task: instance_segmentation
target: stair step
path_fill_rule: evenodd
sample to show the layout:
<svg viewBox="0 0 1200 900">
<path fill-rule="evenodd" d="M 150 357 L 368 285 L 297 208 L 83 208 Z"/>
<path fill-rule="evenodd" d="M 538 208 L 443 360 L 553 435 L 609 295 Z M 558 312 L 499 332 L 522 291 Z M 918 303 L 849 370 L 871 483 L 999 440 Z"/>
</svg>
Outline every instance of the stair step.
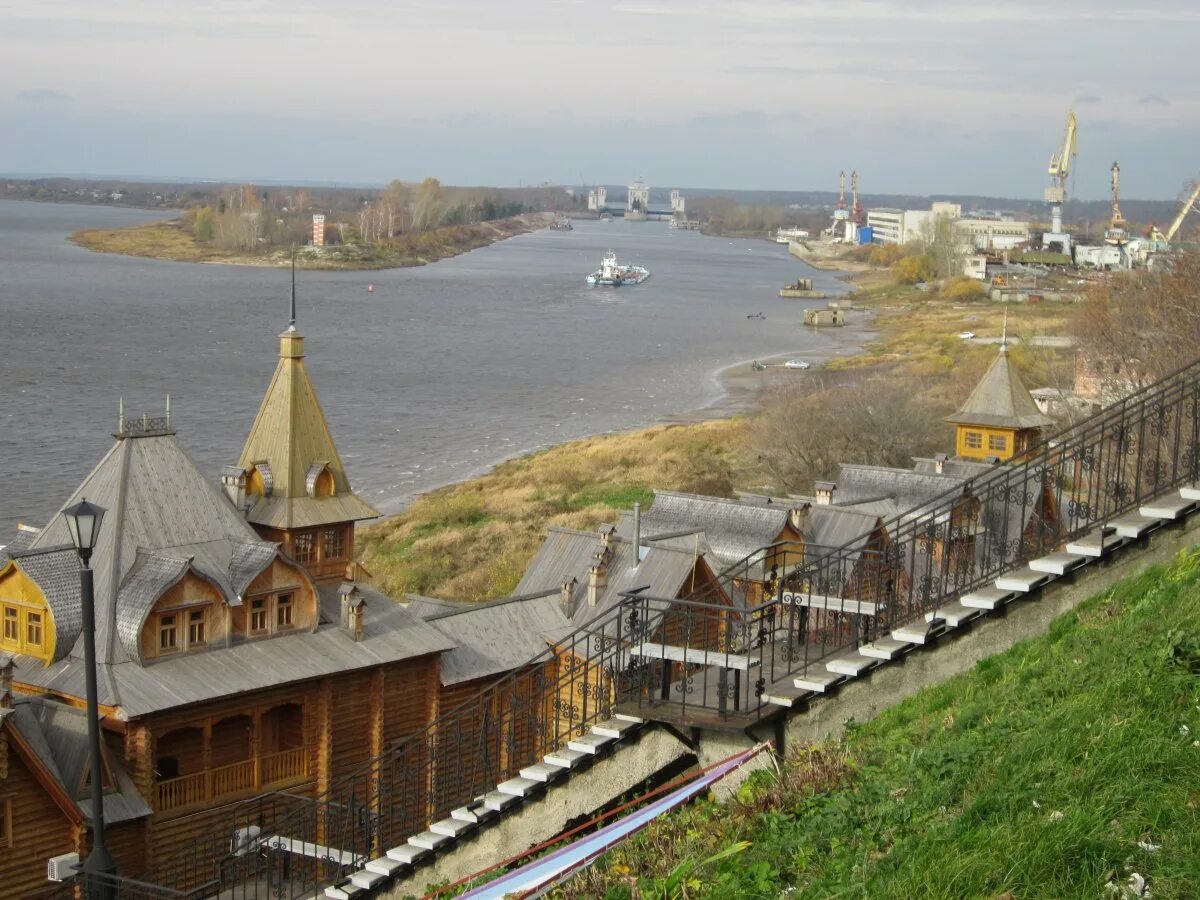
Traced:
<svg viewBox="0 0 1200 900">
<path fill-rule="evenodd" d="M 640 725 L 645 724 L 645 719 L 631 714 L 621 713 L 615 713 L 614 718 L 621 721 L 628 722 L 635 725 Z"/>
<path fill-rule="evenodd" d="M 520 769 L 520 777 L 538 783 L 547 784 L 558 779 L 568 771 L 557 765 L 552 765 L 542 762 Z"/>
<path fill-rule="evenodd" d="M 891 637 L 881 637 L 875 641 L 861 646 L 858 652 L 863 655 L 877 660 L 891 660 L 912 646 L 910 642 L 898 640 Z"/>
<path fill-rule="evenodd" d="M 567 748 L 556 751 L 546 755 L 543 760 L 548 764 L 557 766 L 566 769 L 573 769 L 583 761 L 591 758 L 591 754 L 570 748 L 569 743 Z"/>
<path fill-rule="evenodd" d="M 1038 572 L 1043 572 L 1054 575 L 1064 575 L 1069 571 L 1085 563 L 1087 559 L 1086 555 L 1067 552 L 1055 552 L 1033 560 L 1028 564 L 1031 569 Z"/>
<path fill-rule="evenodd" d="M 930 629 L 919 624 L 913 623 L 891 631 L 891 639 L 917 645 L 924 645 L 933 635 Z"/>
<path fill-rule="evenodd" d="M 826 662 L 826 669 L 833 673 L 844 675 L 850 677 L 855 677 L 878 664 L 878 660 L 862 655 L 857 650 L 851 653 Z"/>
<path fill-rule="evenodd" d="M 451 811 L 451 818 L 470 824 L 477 824 L 481 819 L 486 817 L 489 811 L 484 804 L 482 796 L 468 804 Z"/>
<path fill-rule="evenodd" d="M 613 718 L 592 726 L 591 732 L 602 736 L 619 739 L 636 731 L 642 723 L 641 720 L 633 721 L 628 717 L 618 714 Z"/>
<path fill-rule="evenodd" d="M 492 812 L 501 813 L 510 806 L 520 801 L 522 795 L 516 795 L 499 791 L 494 791 L 484 795 L 483 802 L 485 808 Z"/>
<path fill-rule="evenodd" d="M 812 694 L 813 690 L 806 688 L 800 688 L 793 685 L 780 684 L 767 689 L 762 696 L 763 701 L 770 704 L 787 708 L 793 707 L 797 701 Z"/>
<path fill-rule="evenodd" d="M 1098 529 L 1073 541 L 1066 544 L 1066 552 L 1100 559 L 1106 552 L 1123 543 L 1124 539 L 1112 533 L 1111 527 L 1104 529 Z"/>
<path fill-rule="evenodd" d="M 429 830 L 438 834 L 457 839 L 472 831 L 477 827 L 476 823 L 468 822 L 452 817 L 430 824 Z"/>
<path fill-rule="evenodd" d="M 1023 593 L 1028 593 L 1050 579 L 1049 573 L 1034 571 L 1028 565 L 995 579 L 995 586 L 1000 589 Z"/>
<path fill-rule="evenodd" d="M 1195 501 L 1200 501 L 1200 484 L 1196 485 L 1190 485 L 1181 487 L 1179 491 L 1180 495 L 1183 499 Z"/>
<path fill-rule="evenodd" d="M 1013 596 L 1013 592 L 993 587 L 985 587 L 962 596 L 959 601 L 964 607 L 990 611 L 994 610 Z"/>
<path fill-rule="evenodd" d="M 497 790 L 501 793 L 510 795 L 519 798 L 523 798 L 527 796 L 540 786 L 539 782 L 523 777 L 511 779 L 502 783 L 497 786 Z"/>
<path fill-rule="evenodd" d="M 369 891 L 377 885 L 386 880 L 385 876 L 376 872 L 368 870 L 362 870 L 351 874 L 350 878 L 351 882 L 358 887 Z"/>
<path fill-rule="evenodd" d="M 940 619 L 945 623 L 946 627 L 955 628 L 983 614 L 979 608 L 969 607 L 959 602 L 953 602 L 925 614 L 925 621 L 931 623 L 936 619 Z"/>
<path fill-rule="evenodd" d="M 390 877 L 396 874 L 409 865 L 398 860 L 393 859 L 385 855 L 385 856 L 368 861 L 364 867 L 369 871 L 375 872 L 386 877 Z"/>
<path fill-rule="evenodd" d="M 817 693 L 824 693 L 831 687 L 845 680 L 845 676 L 829 671 L 814 670 L 794 679 L 794 686 L 799 689 Z"/>
<path fill-rule="evenodd" d="M 604 748 L 614 743 L 616 739 L 609 735 L 598 734 L 594 732 L 572 739 L 568 743 L 568 749 L 594 755 L 600 753 Z"/>
<path fill-rule="evenodd" d="M 387 858 L 407 866 L 413 866 L 424 857 L 428 855 L 430 851 L 424 848 L 409 843 L 389 849 L 385 854 Z"/>
<path fill-rule="evenodd" d="M 359 887 L 349 880 L 339 884 L 326 887 L 324 892 L 325 896 L 331 900 L 352 900 L 357 897 L 366 895 L 366 890 Z"/>
<path fill-rule="evenodd" d="M 1139 513 L 1131 513 L 1117 519 L 1111 520 L 1109 524 L 1113 527 L 1117 535 L 1124 538 L 1135 539 L 1140 537 L 1147 531 L 1159 524 L 1162 520 L 1156 517 L 1145 516 Z"/>
<path fill-rule="evenodd" d="M 1139 514 L 1146 517 L 1165 520 L 1175 520 L 1180 518 L 1194 505 L 1194 501 L 1183 498 L 1181 493 L 1173 497 L 1169 496 L 1160 498 L 1139 508 Z"/>
<path fill-rule="evenodd" d="M 435 851 L 444 845 L 453 841 L 452 837 L 433 831 L 424 831 L 419 834 L 409 838 L 408 843 L 418 848 L 430 851 Z"/>
</svg>

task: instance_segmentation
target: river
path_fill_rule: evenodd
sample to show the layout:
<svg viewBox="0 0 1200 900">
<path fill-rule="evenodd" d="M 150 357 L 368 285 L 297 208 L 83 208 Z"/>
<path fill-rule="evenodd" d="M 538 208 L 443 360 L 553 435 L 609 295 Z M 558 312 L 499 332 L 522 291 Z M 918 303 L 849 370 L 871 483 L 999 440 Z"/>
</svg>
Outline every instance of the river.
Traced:
<svg viewBox="0 0 1200 900">
<path fill-rule="evenodd" d="M 785 246 L 759 241 L 712 238 L 654 223 L 615 222 L 579 221 L 572 232 L 538 231 L 421 268 L 366 272 L 301 272 L 298 281 L 298 327 L 306 338 L 306 361 L 354 489 L 387 513 L 397 511 L 416 493 L 470 476 L 510 456 L 573 438 L 661 421 L 714 404 L 722 394 L 717 372 L 736 362 L 782 354 L 824 354 L 845 338 L 801 328 L 803 302 L 779 300 L 779 285 L 802 274 L 832 293 L 846 289 L 831 273 L 814 271 L 788 256 Z M 288 272 L 269 268 L 179 263 L 97 254 L 69 245 L 65 236 L 82 227 L 114 227 L 161 218 L 161 213 L 112 208 L 0 201 L 0 471 L 5 475 L 0 504 L 0 544 L 17 521 L 44 524 L 111 445 L 121 397 L 127 414 L 159 414 L 169 393 L 179 440 L 206 474 L 236 461 L 275 364 L 279 333 L 287 324 Z M 643 286 L 588 289 L 582 279 L 611 247 L 622 262 L 645 265 L 653 275 Z"/>
</svg>

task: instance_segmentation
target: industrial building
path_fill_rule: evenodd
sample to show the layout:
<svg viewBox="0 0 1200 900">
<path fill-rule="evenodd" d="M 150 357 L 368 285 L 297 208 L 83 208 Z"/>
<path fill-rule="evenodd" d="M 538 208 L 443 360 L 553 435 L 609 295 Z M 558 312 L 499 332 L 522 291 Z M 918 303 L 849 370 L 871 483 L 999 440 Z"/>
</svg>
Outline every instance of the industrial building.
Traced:
<svg viewBox="0 0 1200 900">
<path fill-rule="evenodd" d="M 904 244 L 927 238 L 939 218 L 951 219 L 965 249 L 980 251 L 998 251 L 1015 248 L 1030 239 L 1030 223 L 1005 216 L 977 216 L 963 217 L 960 204 L 941 201 L 932 203 L 930 210 L 902 210 L 890 208 L 869 209 L 866 213 L 866 224 L 871 230 L 873 242 L 881 244 Z"/>
</svg>

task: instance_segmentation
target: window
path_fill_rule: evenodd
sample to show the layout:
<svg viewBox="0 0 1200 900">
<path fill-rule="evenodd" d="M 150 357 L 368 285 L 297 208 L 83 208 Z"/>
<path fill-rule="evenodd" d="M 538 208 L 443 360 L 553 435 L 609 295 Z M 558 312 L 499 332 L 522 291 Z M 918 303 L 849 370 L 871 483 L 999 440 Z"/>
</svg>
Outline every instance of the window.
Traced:
<svg viewBox="0 0 1200 900">
<path fill-rule="evenodd" d="M 42 614 L 34 612 L 28 612 L 26 620 L 26 644 L 36 647 L 41 647 L 43 640 Z"/>
<path fill-rule="evenodd" d="M 206 627 L 207 611 L 203 609 L 196 609 L 188 611 L 188 647 L 202 645 L 207 642 L 207 631 Z"/>
<path fill-rule="evenodd" d="M 279 594 L 276 604 L 276 615 L 277 627 L 282 628 L 287 628 L 292 626 L 293 622 L 293 594 Z"/>
<path fill-rule="evenodd" d="M 19 640 L 19 631 L 18 612 L 16 608 L 5 606 L 3 609 L 3 639 L 15 642 Z"/>
<path fill-rule="evenodd" d="M 266 632 L 268 624 L 267 614 L 268 612 L 266 598 L 259 598 L 251 601 L 250 620 L 250 632 L 253 634 L 258 634 Z"/>
<path fill-rule="evenodd" d="M 293 554 L 296 561 L 300 563 L 307 563 L 313 561 L 315 557 L 315 532 L 309 531 L 295 533 L 293 540 Z"/>
<path fill-rule="evenodd" d="M 970 449 L 981 449 L 983 445 L 982 434 L 983 433 L 967 431 L 965 435 L 965 446 Z"/>
<path fill-rule="evenodd" d="M 171 613 L 159 616 L 159 652 L 170 652 L 178 649 L 178 639 L 177 614 Z"/>
<path fill-rule="evenodd" d="M 988 439 L 988 446 L 989 450 L 1002 451 L 1007 451 L 1007 436 L 1003 435 L 990 435 Z"/>
<path fill-rule="evenodd" d="M 324 559 L 341 559 L 345 554 L 345 530 L 341 527 L 334 527 L 324 529 Z"/>
</svg>

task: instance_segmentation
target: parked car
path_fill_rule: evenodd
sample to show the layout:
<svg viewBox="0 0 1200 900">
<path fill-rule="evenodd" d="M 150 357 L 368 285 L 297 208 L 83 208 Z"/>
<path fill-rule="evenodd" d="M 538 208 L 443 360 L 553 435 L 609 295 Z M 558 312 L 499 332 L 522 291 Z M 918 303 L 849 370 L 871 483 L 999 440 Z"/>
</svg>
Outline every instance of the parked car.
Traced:
<svg viewBox="0 0 1200 900">
<path fill-rule="evenodd" d="M 975 338 L 976 334 L 971 331 L 964 331 L 959 334 L 960 339 L 967 340 L 971 340 Z"/>
<path fill-rule="evenodd" d="M 806 361 L 798 359 L 791 359 L 784 363 L 784 368 L 805 370 L 810 368 L 811 364 Z"/>
</svg>

